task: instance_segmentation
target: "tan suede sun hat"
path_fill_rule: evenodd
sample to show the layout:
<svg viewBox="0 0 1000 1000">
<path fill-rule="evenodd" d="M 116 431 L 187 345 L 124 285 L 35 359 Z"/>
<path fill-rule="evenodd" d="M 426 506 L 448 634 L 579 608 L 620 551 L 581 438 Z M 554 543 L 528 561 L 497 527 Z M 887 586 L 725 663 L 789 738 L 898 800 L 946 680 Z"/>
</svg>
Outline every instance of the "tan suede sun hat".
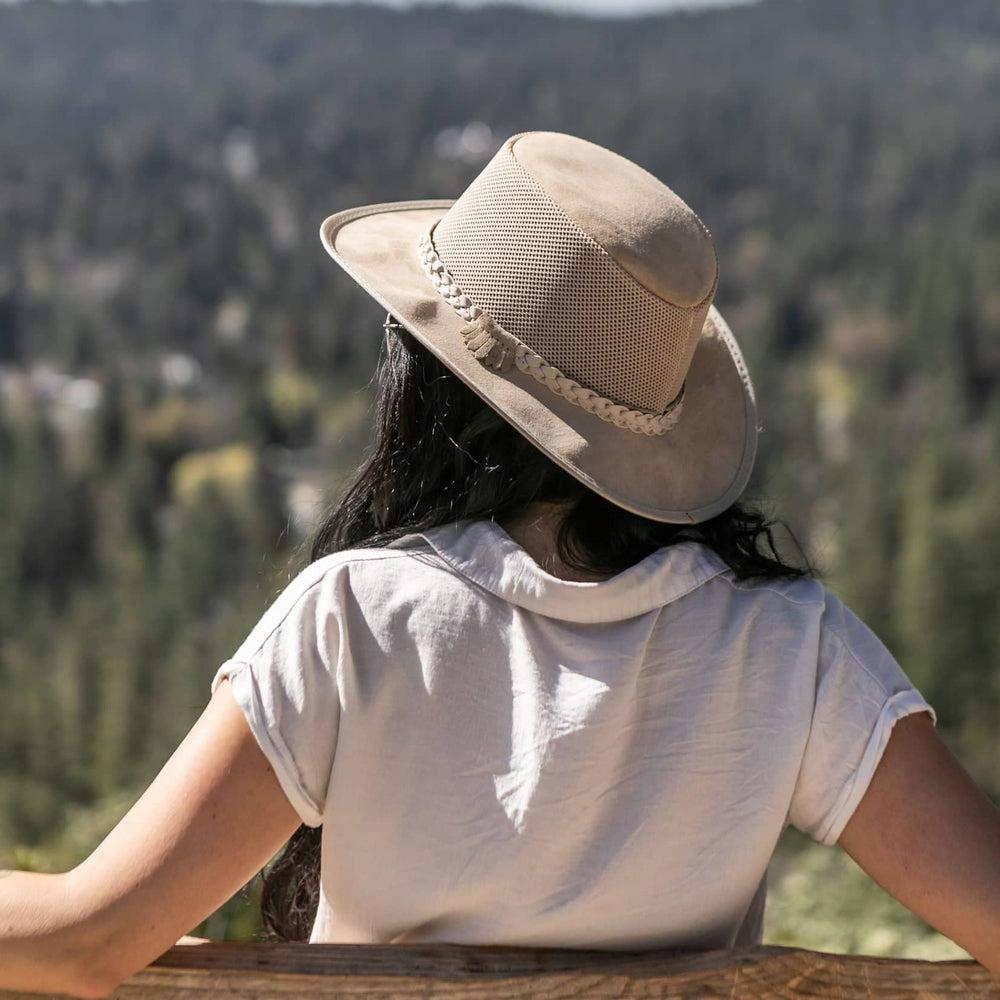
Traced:
<svg viewBox="0 0 1000 1000">
<path fill-rule="evenodd" d="M 697 523 L 725 510 L 744 490 L 755 460 L 758 427 L 754 389 L 739 346 L 712 301 L 718 284 L 718 262 L 711 235 L 696 214 L 667 186 L 635 163 L 592 142 L 561 133 L 532 131 L 509 137 L 457 200 L 404 201 L 363 206 L 335 213 L 322 223 L 321 238 L 330 255 L 411 334 L 552 460 L 614 504 L 649 518 L 671 523 Z"/>
</svg>

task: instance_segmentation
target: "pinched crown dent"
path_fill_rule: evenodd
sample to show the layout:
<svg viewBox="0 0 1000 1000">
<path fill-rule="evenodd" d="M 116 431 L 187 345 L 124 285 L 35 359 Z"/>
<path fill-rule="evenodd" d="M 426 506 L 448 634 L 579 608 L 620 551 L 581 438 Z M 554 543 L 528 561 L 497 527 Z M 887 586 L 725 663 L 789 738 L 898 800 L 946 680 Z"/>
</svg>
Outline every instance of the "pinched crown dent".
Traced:
<svg viewBox="0 0 1000 1000">
<path fill-rule="evenodd" d="M 578 137 L 552 132 L 529 132 L 513 137 L 507 151 L 572 221 L 645 287 L 669 303 L 684 307 L 696 306 L 714 294 L 718 278 L 718 259 L 710 232 L 696 213 L 669 187 L 645 169 L 617 153 Z"/>
</svg>

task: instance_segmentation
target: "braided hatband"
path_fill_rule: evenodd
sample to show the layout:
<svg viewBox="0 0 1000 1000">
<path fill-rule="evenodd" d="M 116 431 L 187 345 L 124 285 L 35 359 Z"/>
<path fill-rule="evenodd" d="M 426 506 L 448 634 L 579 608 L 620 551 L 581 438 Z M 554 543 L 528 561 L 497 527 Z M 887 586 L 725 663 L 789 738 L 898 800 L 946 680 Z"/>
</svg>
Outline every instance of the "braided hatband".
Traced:
<svg viewBox="0 0 1000 1000">
<path fill-rule="evenodd" d="M 575 405 L 623 429 L 648 435 L 660 435 L 672 429 L 681 417 L 686 380 L 677 396 L 661 414 L 628 408 L 605 397 L 575 381 L 547 362 L 518 338 L 503 328 L 488 314 L 463 293 L 437 254 L 429 234 L 424 234 L 418 242 L 419 255 L 425 271 L 439 294 L 469 323 L 462 331 L 466 346 L 484 366 L 504 373 L 515 367 L 534 378 Z"/>
</svg>

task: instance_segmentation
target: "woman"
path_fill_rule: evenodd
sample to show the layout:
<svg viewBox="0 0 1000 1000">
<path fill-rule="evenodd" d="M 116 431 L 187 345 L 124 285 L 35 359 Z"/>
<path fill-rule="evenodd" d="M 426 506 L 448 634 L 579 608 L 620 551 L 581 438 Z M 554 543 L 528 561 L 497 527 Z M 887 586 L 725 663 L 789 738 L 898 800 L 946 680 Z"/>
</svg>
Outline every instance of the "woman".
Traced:
<svg viewBox="0 0 1000 1000">
<path fill-rule="evenodd" d="M 719 276 L 714 247 L 702 221 L 667 187 L 627 159 L 573 136 L 534 131 L 509 138 L 458 201 L 397 203 L 346 210 L 325 221 L 322 237 L 330 254 L 388 310 L 374 451 L 315 541 L 314 560 L 285 590 L 214 679 L 207 709 L 139 802 L 88 859 L 66 875 L 9 874 L 0 884 L 0 986 L 102 996 L 209 915 L 289 842 L 265 880 L 264 919 L 276 938 L 337 942 L 439 941 L 610 948 L 717 948 L 760 941 L 768 859 L 788 822 L 824 844 L 839 843 L 884 889 L 1000 973 L 1000 814 L 935 734 L 936 714 L 877 637 L 807 570 L 783 564 L 764 516 L 738 502 L 754 463 L 757 429 L 754 390 L 736 341 L 712 303 Z"/>
</svg>

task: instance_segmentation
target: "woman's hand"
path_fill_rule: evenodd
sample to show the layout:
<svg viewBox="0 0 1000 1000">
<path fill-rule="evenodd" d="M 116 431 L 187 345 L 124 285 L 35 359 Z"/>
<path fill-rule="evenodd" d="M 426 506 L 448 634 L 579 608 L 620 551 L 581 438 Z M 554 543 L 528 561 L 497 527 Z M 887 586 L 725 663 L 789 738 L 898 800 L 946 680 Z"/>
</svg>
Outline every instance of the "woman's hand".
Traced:
<svg viewBox="0 0 1000 1000">
<path fill-rule="evenodd" d="M 187 736 L 136 804 L 87 859 L 67 874 L 51 875 L 15 872 L 0 880 L 0 989 L 57 992 L 89 997 L 105 997 L 127 978 L 177 943 L 200 942 L 186 934 L 246 884 L 276 853 L 301 822 L 286 797 L 224 680 Z"/>
</svg>

